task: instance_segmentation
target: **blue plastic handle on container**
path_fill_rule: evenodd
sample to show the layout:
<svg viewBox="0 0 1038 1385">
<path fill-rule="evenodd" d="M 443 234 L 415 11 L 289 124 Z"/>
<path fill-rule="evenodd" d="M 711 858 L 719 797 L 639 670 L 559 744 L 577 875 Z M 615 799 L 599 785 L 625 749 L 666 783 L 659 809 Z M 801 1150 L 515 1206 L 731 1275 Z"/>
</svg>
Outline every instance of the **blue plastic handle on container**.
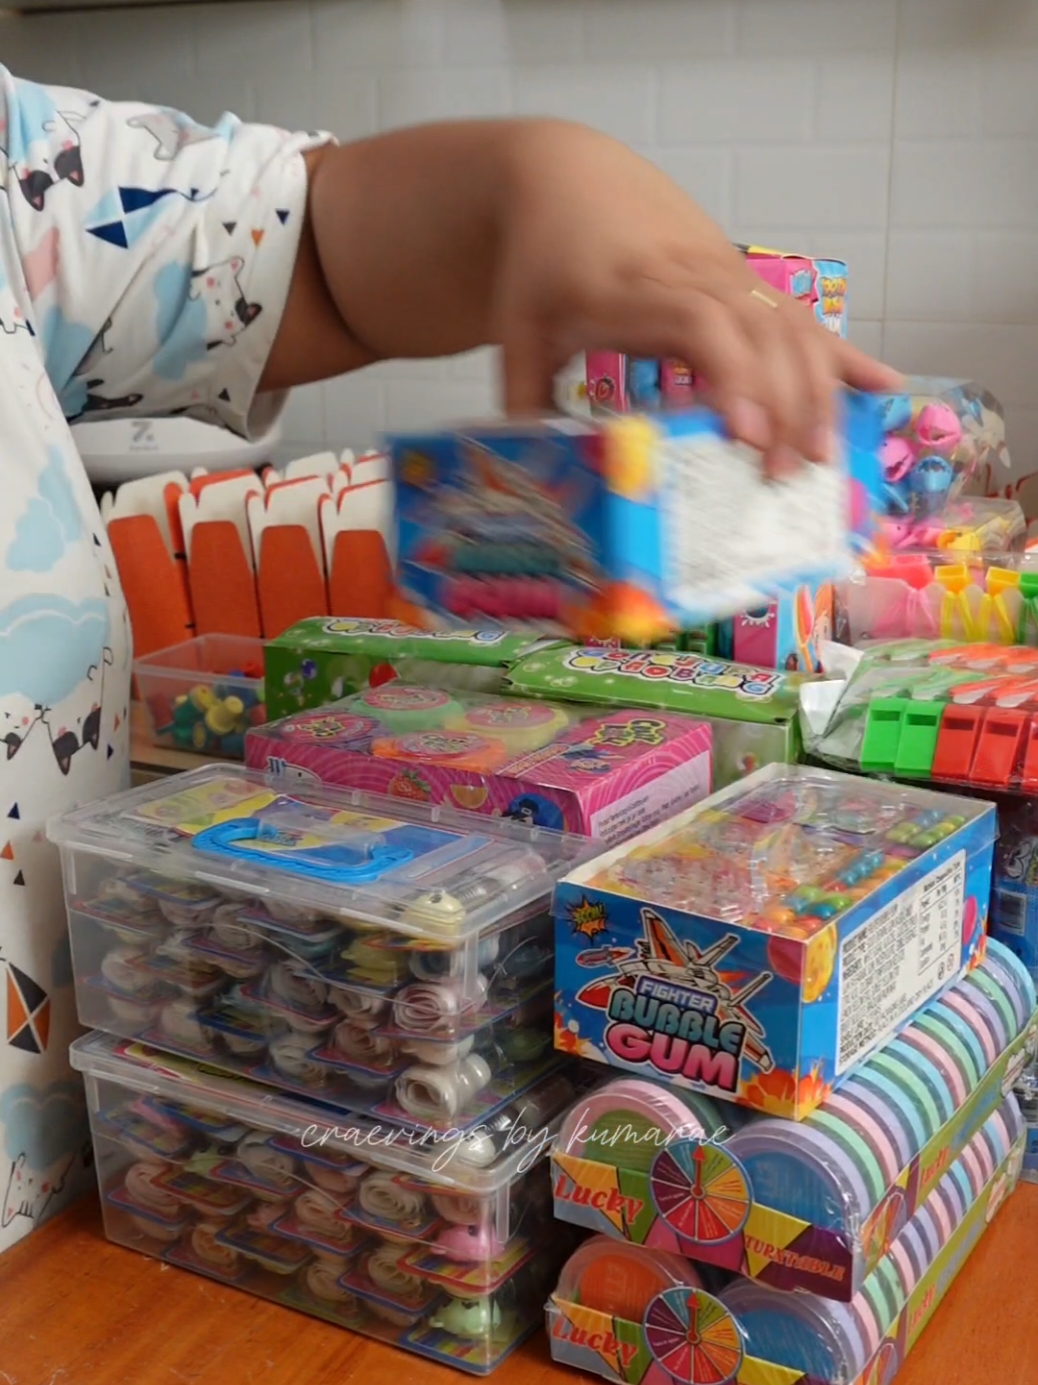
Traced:
<svg viewBox="0 0 1038 1385">
<path fill-rule="evenodd" d="M 242 818 L 225 822 L 199 832 L 192 840 L 192 848 L 204 854 L 275 867 L 290 873 L 331 884 L 354 885 L 375 881 L 388 872 L 412 859 L 413 851 L 378 840 L 361 854 L 356 847 L 334 843 L 277 854 L 261 850 L 248 844 L 265 840 L 270 843 L 286 840 L 283 832 L 254 818 Z"/>
</svg>

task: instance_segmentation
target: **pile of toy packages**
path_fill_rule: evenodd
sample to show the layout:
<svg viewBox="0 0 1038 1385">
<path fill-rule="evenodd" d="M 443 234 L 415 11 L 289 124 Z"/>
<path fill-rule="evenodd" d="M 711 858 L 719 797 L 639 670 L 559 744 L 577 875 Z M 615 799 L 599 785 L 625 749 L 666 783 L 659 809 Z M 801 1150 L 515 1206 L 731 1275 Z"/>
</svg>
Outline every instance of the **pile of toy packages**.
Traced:
<svg viewBox="0 0 1038 1385">
<path fill-rule="evenodd" d="M 1011 503 L 968 498 L 964 487 L 1005 454 L 1001 411 L 986 392 L 966 383 L 915 380 L 896 399 L 844 399 L 839 456 L 776 485 L 705 409 L 674 408 L 689 380 L 677 362 L 588 360 L 589 417 L 390 440 L 398 525 L 390 541 L 394 611 L 314 615 L 255 648 L 223 648 L 219 668 L 196 646 L 141 659 L 137 682 L 157 736 L 227 758 L 70 813 L 50 826 L 62 858 L 82 1037 L 72 1051 L 87 1086 L 106 1232 L 117 1243 L 463 1370 L 486 1375 L 545 1320 L 555 1360 L 628 1385 L 888 1384 L 1028 1162 L 1038 963 L 1038 734 L 1038 565 L 1030 576 L 1022 519 Z M 776 288 L 801 294 L 839 331 L 841 267 L 747 251 Z"/>
</svg>

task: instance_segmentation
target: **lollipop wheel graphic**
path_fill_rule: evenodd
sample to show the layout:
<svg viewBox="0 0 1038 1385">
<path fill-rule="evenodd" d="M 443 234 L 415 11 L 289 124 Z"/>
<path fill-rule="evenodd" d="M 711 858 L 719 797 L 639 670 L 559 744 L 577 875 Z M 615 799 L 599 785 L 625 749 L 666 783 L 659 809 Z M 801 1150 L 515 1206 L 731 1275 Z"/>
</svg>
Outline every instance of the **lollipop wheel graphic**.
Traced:
<svg viewBox="0 0 1038 1385">
<path fill-rule="evenodd" d="M 646 1343 L 656 1363 L 682 1385 L 725 1385 L 735 1379 L 742 1364 L 744 1353 L 740 1331 L 733 1317 L 720 1302 L 702 1291 L 685 1287 L 675 1287 L 660 1292 L 649 1305 L 643 1322 Z"/>
<path fill-rule="evenodd" d="M 685 1239 L 702 1245 L 725 1242 L 744 1228 L 752 1202 L 752 1196 L 744 1170 L 727 1151 L 717 1145 L 682 1142 L 661 1151 L 654 1160 L 650 1174 L 650 1189 L 656 1206 L 665 1223 Z"/>
</svg>

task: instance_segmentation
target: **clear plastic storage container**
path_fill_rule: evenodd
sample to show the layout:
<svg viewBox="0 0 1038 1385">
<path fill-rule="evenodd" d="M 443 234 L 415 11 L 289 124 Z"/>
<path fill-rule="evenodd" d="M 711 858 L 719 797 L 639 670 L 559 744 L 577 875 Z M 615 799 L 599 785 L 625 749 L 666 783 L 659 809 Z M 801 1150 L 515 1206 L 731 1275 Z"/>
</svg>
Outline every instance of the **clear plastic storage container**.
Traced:
<svg viewBox="0 0 1038 1385">
<path fill-rule="evenodd" d="M 522 1101 L 474 1136 L 435 1136 L 332 1114 L 326 1108 L 210 1071 L 136 1043 L 94 1033 L 73 1045 L 72 1062 L 85 1076 L 106 1235 L 116 1243 L 470 1371 L 486 1373 L 538 1324 L 545 1293 L 574 1239 L 551 1220 L 547 1161 L 562 1110 L 577 1094 L 573 1079 L 562 1072 L 536 1086 Z"/>
<path fill-rule="evenodd" d="M 153 744 L 239 760 L 244 758 L 245 732 L 266 720 L 264 701 L 264 646 L 259 638 L 210 633 L 135 659 L 134 672 L 139 694 L 147 712 Z"/>
<path fill-rule="evenodd" d="M 446 1128 L 483 1121 L 550 1069 L 552 956 L 548 902 L 554 881 L 596 849 L 588 841 L 549 831 L 347 791 L 300 789 L 297 793 L 235 767 L 208 767 L 75 811 L 51 824 L 51 837 L 61 848 L 79 1014 L 84 1025 L 157 1045 L 349 1109 L 371 1110 L 383 1118 Z"/>
</svg>

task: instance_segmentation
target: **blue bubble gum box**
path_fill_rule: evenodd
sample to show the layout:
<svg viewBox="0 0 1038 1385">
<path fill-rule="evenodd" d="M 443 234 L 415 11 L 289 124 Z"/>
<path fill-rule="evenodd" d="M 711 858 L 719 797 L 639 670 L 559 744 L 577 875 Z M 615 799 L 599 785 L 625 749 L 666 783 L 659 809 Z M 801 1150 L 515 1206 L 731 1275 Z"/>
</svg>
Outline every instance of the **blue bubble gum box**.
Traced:
<svg viewBox="0 0 1038 1385">
<path fill-rule="evenodd" d="M 996 821 L 993 804 L 806 767 L 772 765 L 571 872 L 556 888 L 554 907 L 556 942 L 555 1044 L 561 1051 L 798 1120 L 821 1104 L 841 1078 L 979 958 L 987 917 Z"/>
<path fill-rule="evenodd" d="M 758 454 L 726 437 L 721 420 L 707 409 L 589 421 L 568 419 L 399 436 L 390 441 L 398 494 L 400 582 L 405 600 L 441 623 L 493 623 L 583 639 L 615 638 L 632 645 L 652 645 L 674 634 L 765 605 L 784 591 L 849 575 L 856 552 L 868 544 L 881 505 L 880 418 L 877 402 L 849 392 L 842 399 L 839 437 L 830 466 L 802 466 L 792 478 L 765 478 Z"/>
</svg>

